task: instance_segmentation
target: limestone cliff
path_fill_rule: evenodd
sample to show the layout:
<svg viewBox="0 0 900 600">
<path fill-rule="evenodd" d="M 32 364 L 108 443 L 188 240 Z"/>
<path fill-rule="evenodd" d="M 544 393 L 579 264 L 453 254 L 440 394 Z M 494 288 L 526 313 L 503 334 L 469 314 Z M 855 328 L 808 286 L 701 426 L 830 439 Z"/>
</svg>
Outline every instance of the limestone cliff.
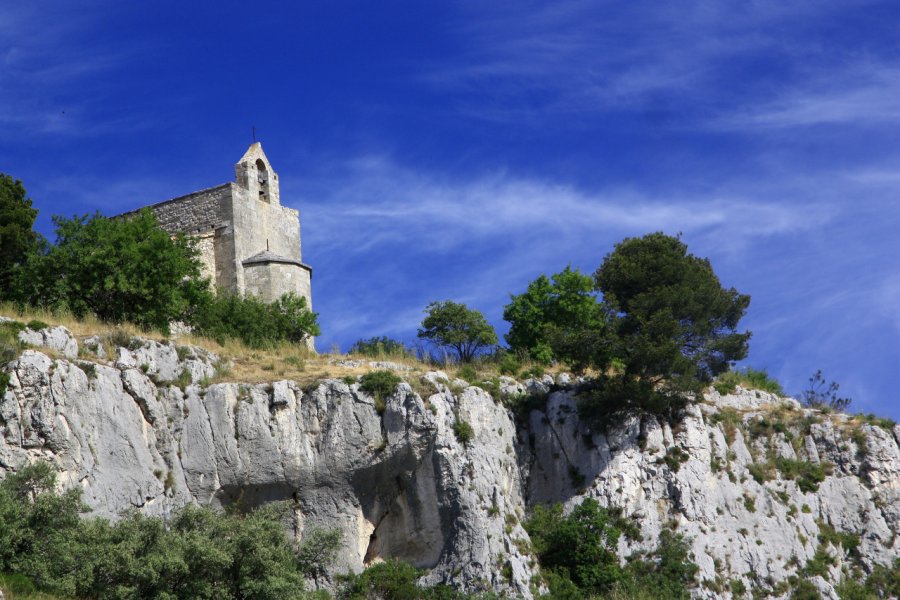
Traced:
<svg viewBox="0 0 900 600">
<path fill-rule="evenodd" d="M 840 579 L 842 563 L 853 561 L 865 568 L 892 562 L 900 553 L 900 428 L 887 429 L 799 408 L 792 400 L 740 389 L 725 397 L 713 392 L 675 425 L 638 417 L 598 432 L 579 420 L 568 376 L 518 383 L 505 378 L 501 394 L 546 393 L 546 409 L 530 413 L 522 424 L 485 390 L 433 371 L 412 386 L 402 383 L 382 408 L 356 384 L 330 378 L 303 390 L 294 382 L 208 384 L 218 358 L 202 349 L 135 339 L 125 348 L 105 348 L 97 338 L 77 342 L 63 327 L 21 334 L 32 347 L 3 368 L 11 377 L 0 403 L 0 476 L 33 460 L 49 460 L 61 471 L 63 485 L 80 487 L 95 513 L 113 517 L 130 507 L 161 516 L 186 503 L 254 505 L 273 500 L 292 500 L 299 536 L 314 528 L 341 528 L 344 546 L 336 570 L 358 569 L 381 557 L 397 557 L 429 570 L 425 583 L 448 582 L 471 591 L 493 589 L 514 597 L 530 597 L 539 578 L 521 521 L 536 502 L 563 502 L 570 506 L 589 496 L 623 509 L 642 528 L 645 548 L 653 545 L 663 527 L 673 527 L 691 539 L 699 573 L 698 597 L 727 596 L 727 580 L 740 579 L 748 586 L 779 590 L 779 583 L 803 567 L 820 546 L 819 533 L 844 532 L 860 542 L 852 554 L 827 542 L 823 548 L 837 559 L 828 576 L 815 581 L 826 598 Z M 471 424 L 475 435 L 463 444 L 453 430 L 458 420 Z M 623 540 L 620 550 L 623 558 L 637 547 Z"/>
</svg>

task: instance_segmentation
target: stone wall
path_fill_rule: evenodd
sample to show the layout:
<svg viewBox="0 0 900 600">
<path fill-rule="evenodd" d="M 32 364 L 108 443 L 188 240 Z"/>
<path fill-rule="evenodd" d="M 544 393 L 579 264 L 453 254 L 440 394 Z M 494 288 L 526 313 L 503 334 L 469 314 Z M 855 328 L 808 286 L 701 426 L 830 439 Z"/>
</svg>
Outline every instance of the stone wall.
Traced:
<svg viewBox="0 0 900 600">
<path fill-rule="evenodd" d="M 186 234 L 195 234 L 209 231 L 214 229 L 228 218 L 223 212 L 223 199 L 230 197 L 234 184 L 227 183 L 222 185 L 196 192 L 154 205 L 150 206 L 156 215 L 163 229 L 171 233 L 182 232 Z"/>
</svg>

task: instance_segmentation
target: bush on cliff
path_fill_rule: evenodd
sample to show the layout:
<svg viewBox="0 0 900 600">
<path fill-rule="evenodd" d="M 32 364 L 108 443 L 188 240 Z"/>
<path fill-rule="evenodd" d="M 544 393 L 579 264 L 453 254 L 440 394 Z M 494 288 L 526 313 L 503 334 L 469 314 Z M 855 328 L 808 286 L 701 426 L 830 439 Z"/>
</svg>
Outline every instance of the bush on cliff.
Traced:
<svg viewBox="0 0 900 600">
<path fill-rule="evenodd" d="M 479 598 L 489 599 L 494 596 L 475 597 L 457 591 L 446 585 L 438 585 L 430 587 L 420 587 L 416 582 L 424 573 L 411 565 L 395 559 L 389 559 L 365 569 L 362 573 L 347 575 L 338 593 L 338 598 L 342 600 L 365 600 L 375 598 L 386 600 L 463 600 Z"/>
<path fill-rule="evenodd" d="M 305 298 L 289 293 L 270 304 L 251 296 L 244 297 L 228 294 L 209 296 L 199 301 L 192 310 L 189 321 L 195 327 L 195 333 L 212 338 L 223 344 L 226 339 L 238 339 L 248 346 L 258 348 L 270 346 L 282 341 L 301 343 L 308 337 L 313 337 L 320 334 L 316 315 L 308 309 Z"/>
<path fill-rule="evenodd" d="M 349 350 L 349 354 L 358 354 L 369 357 L 382 359 L 387 357 L 410 358 L 415 358 L 415 352 L 401 341 L 385 336 L 357 340 Z"/>
<path fill-rule="evenodd" d="M 152 211 L 145 210 L 127 219 L 109 219 L 98 215 L 71 218 L 55 217 L 56 243 L 40 252 L 33 251 L 13 274 L 14 301 L 52 310 L 66 308 L 79 319 L 93 313 L 102 320 L 113 323 L 132 322 L 143 327 L 167 331 L 171 322 L 184 319 L 208 288 L 208 282 L 200 278 L 200 263 L 190 241 L 183 236 L 171 236 L 160 228 Z"/>
<path fill-rule="evenodd" d="M 651 598 L 679 600 L 690 598 L 690 589 L 695 586 L 694 578 L 698 568 L 690 559 L 689 546 L 683 537 L 665 529 L 662 533 L 656 549 L 648 554 L 632 556 L 625 566 L 620 565 L 617 553 L 619 538 L 624 535 L 632 539 L 639 539 L 639 530 L 635 524 L 622 517 L 620 511 L 601 507 L 596 500 L 587 498 L 564 517 L 561 505 L 545 508 L 538 505 L 533 515 L 525 524 L 550 590 L 544 600 L 557 600 L 581 598 Z"/>
<path fill-rule="evenodd" d="M 511 302 L 504 307 L 503 318 L 511 324 L 510 329 L 505 338 L 511 350 L 526 352 L 532 360 L 547 364 L 558 357 L 560 347 L 555 341 L 561 337 L 600 326 L 604 319 L 603 308 L 597 299 L 597 293 L 593 278 L 567 266 L 563 271 L 549 278 L 543 275 L 530 283 L 524 293 L 511 296 Z"/>
</svg>

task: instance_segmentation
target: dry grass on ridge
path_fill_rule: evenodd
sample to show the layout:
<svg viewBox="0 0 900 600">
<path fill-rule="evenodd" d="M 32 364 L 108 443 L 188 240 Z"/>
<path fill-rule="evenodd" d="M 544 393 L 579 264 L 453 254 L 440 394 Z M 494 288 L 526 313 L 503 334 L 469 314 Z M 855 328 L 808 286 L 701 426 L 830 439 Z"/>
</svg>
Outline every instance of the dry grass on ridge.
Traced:
<svg viewBox="0 0 900 600">
<path fill-rule="evenodd" d="M 195 335 L 167 336 L 157 331 L 148 331 L 130 323 L 115 325 L 103 322 L 92 315 L 80 320 L 67 312 L 54 312 L 29 307 L 21 310 L 11 303 L 0 303 L 0 315 L 26 323 L 33 320 L 41 321 L 51 326 L 65 326 L 80 340 L 96 335 L 107 341 L 136 336 L 164 343 L 172 341 L 176 344 L 196 346 L 219 355 L 228 366 L 220 369 L 213 382 L 263 383 L 284 379 L 295 380 L 302 388 L 322 379 L 352 377 L 356 378 L 379 367 L 368 366 L 370 362 L 388 361 L 408 366 L 411 370 L 398 372 L 405 380 L 418 379 L 428 371 L 443 370 L 452 378 L 458 375 L 460 367 L 452 364 L 444 366 L 433 365 L 399 353 L 386 353 L 379 356 L 333 353 L 316 354 L 300 344 L 283 343 L 264 349 L 251 348 L 237 340 L 229 339 L 222 345 L 212 339 Z M 490 363 L 478 363 L 473 365 L 479 377 L 489 379 L 499 375 L 498 365 Z M 362 365 L 354 367 L 334 364 L 346 360 L 359 361 Z M 553 374 L 564 369 L 558 366 L 544 368 L 547 373 Z M 537 365 L 526 360 L 521 367 L 522 372 Z M 50 349 L 41 349 L 59 358 Z"/>
</svg>

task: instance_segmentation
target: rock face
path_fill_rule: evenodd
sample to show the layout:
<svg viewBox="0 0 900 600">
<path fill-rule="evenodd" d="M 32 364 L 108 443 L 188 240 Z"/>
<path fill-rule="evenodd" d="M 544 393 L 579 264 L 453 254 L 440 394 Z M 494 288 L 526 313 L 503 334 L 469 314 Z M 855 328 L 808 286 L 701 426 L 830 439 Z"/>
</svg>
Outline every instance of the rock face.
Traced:
<svg viewBox="0 0 900 600">
<path fill-rule="evenodd" d="M 534 567 L 515 543 L 528 537 L 519 523 L 526 509 L 515 450 L 516 431 L 504 408 L 481 388 L 471 387 L 454 396 L 437 372 L 433 393 L 424 400 L 404 382 L 388 400 L 380 415 L 371 396 L 340 380 L 327 380 L 305 391 L 289 380 L 260 386 L 228 383 L 200 386 L 201 379 L 213 375 L 215 358 L 199 351 L 144 341 L 116 350 L 114 364 L 54 359 L 30 349 L 6 367 L 11 380 L 0 405 L 0 475 L 35 460 L 48 460 L 60 469 L 63 485 L 80 487 L 94 514 L 113 517 L 130 508 L 160 516 L 190 501 L 219 506 L 239 502 L 249 507 L 277 499 L 295 502 L 299 536 L 314 528 L 340 528 L 344 535 L 337 571 L 360 570 L 364 564 L 383 557 L 397 557 L 429 569 L 428 582 L 452 581 L 471 590 L 497 589 L 514 596 L 528 596 Z M 474 435 L 465 445 L 458 440 L 453 427 L 460 419 L 470 423 Z"/>
<path fill-rule="evenodd" d="M 325 380 L 305 390 L 290 380 L 258 385 L 231 383 L 203 385 L 215 372 L 216 357 L 201 350 L 137 339 L 126 348 L 104 347 L 100 339 L 90 339 L 91 360 L 54 359 L 33 348 L 5 367 L 11 381 L 0 403 L 0 476 L 35 460 L 51 461 L 61 472 L 62 485 L 80 487 L 95 514 L 113 517 L 130 508 L 161 516 L 191 501 L 218 506 L 238 503 L 249 506 L 279 499 L 294 502 L 298 537 L 316 528 L 341 528 L 344 546 L 335 571 L 359 570 L 372 561 L 394 556 L 428 570 L 423 583 L 447 582 L 470 591 L 491 589 L 513 597 L 532 597 L 537 571 L 521 521 L 532 504 L 563 501 L 569 508 L 588 496 L 621 508 L 642 527 L 644 549 L 653 545 L 663 527 L 673 527 L 692 541 L 700 582 L 696 596 L 721 598 L 729 578 L 770 589 L 801 569 L 820 546 L 818 534 L 832 530 L 859 537 L 854 558 L 832 542 L 823 548 L 838 559 L 828 578 L 815 581 L 825 596 L 832 595 L 843 563 L 854 560 L 865 569 L 892 562 L 900 553 L 900 432 L 803 410 L 794 401 L 744 389 L 723 397 L 714 392 L 675 425 L 638 417 L 602 431 L 593 430 L 576 415 L 574 390 L 562 388 L 570 378 L 501 382 L 501 394 L 549 393 L 545 411 L 534 411 L 518 427 L 510 412 L 483 390 L 434 371 L 416 389 L 402 383 L 380 413 L 372 396 L 340 380 Z M 35 345 L 50 345 L 64 356 L 67 343 L 40 339 Z M 638 547 L 623 539 L 620 549 L 623 558 Z M 463 421 L 471 427 L 471 437 L 461 433 Z"/>
<path fill-rule="evenodd" d="M 868 424 L 852 426 L 842 414 L 834 421 L 813 411 L 803 411 L 795 401 L 760 392 L 740 390 L 724 398 L 711 391 L 706 404 L 690 406 L 684 419 L 673 427 L 650 418 L 634 418 L 603 432 L 593 432 L 578 419 L 572 393 L 552 393 L 545 412 L 532 412 L 530 422 L 533 442 L 529 450 L 527 499 L 531 502 L 563 502 L 572 507 L 586 497 L 595 497 L 604 505 L 622 507 L 641 527 L 645 540 L 657 540 L 663 527 L 671 527 L 691 540 L 702 586 L 695 592 L 698 597 L 720 598 L 722 586 L 730 579 L 740 579 L 748 587 L 773 588 L 803 567 L 819 547 L 819 535 L 832 530 L 853 535 L 859 542 L 856 560 L 865 568 L 891 564 L 900 554 L 900 456 L 897 434 Z M 831 582 L 819 581 L 827 596 L 837 597 L 831 584 L 840 580 L 842 568 L 854 560 L 841 547 L 825 544 L 825 550 L 836 559 Z M 622 556 L 636 549 L 623 542 Z M 791 474 L 810 470 L 809 478 Z"/>
</svg>

